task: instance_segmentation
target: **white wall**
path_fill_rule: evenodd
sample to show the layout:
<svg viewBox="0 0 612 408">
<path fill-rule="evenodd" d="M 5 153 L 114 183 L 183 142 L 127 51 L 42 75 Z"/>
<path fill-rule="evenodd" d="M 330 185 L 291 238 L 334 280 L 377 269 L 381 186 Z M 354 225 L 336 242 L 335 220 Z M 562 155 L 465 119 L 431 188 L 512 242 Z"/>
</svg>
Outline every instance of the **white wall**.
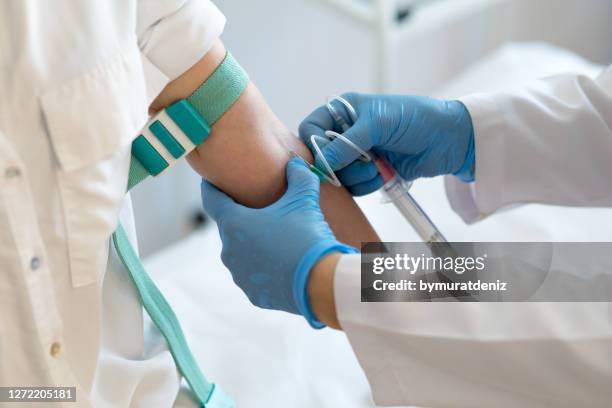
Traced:
<svg viewBox="0 0 612 408">
<path fill-rule="evenodd" d="M 482 56 L 508 41 L 544 41 L 573 51 L 597 63 L 608 64 L 612 61 L 612 1 L 608 0 L 447 0 L 439 2 L 415 15 L 412 23 L 406 26 L 397 45 L 398 55 L 395 66 L 391 73 L 392 91 L 423 94 L 428 93 Z"/>
<path fill-rule="evenodd" d="M 371 91 L 375 84 L 375 38 L 372 31 L 325 5 L 323 0 L 215 0 L 229 20 L 222 39 L 250 74 L 280 118 L 293 130 L 311 109 L 324 101 L 326 96 L 349 90 Z M 416 13 L 402 31 L 396 45 L 397 52 L 394 65 L 390 73 L 390 91 L 425 94 L 430 93 L 465 67 L 505 41 L 516 40 L 544 40 L 572 50 L 599 63 L 612 62 L 612 0 L 440 0 Z M 200 208 L 199 179 L 185 166 L 181 166 L 160 179 L 140 185 L 133 194 L 141 250 L 145 255 L 185 235 L 191 228 L 191 216 Z"/>
</svg>

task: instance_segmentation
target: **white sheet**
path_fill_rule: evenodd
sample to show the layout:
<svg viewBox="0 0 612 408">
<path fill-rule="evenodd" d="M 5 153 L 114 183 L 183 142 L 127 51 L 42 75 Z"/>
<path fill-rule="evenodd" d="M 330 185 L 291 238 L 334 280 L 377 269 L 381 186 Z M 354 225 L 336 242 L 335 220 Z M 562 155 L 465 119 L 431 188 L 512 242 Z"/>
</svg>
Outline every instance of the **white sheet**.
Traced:
<svg viewBox="0 0 612 408">
<path fill-rule="evenodd" d="M 196 356 L 206 373 L 233 395 L 240 407 L 270 408 L 279 407 L 334 407 L 373 407 L 366 380 L 343 334 L 329 329 L 318 331 L 310 329 L 300 317 L 253 308 L 233 281 L 219 260 L 220 244 L 216 228 L 210 227 L 147 259 L 146 266 L 170 301 L 177 313 Z M 438 178 L 416 182 L 412 192 L 449 239 L 458 241 L 603 240 L 612 240 L 612 230 L 604 220 L 612 219 L 612 209 L 573 209 L 528 205 L 499 215 L 473 226 L 467 226 L 452 212 L 444 195 L 442 180 Z M 439 95 L 449 97 L 514 85 L 533 78 L 574 69 L 593 74 L 599 68 L 567 52 L 542 44 L 514 44 L 503 48 L 468 71 L 441 91 Z M 392 206 L 379 204 L 380 196 L 374 194 L 358 201 L 384 240 L 410 241 L 418 238 Z"/>
</svg>

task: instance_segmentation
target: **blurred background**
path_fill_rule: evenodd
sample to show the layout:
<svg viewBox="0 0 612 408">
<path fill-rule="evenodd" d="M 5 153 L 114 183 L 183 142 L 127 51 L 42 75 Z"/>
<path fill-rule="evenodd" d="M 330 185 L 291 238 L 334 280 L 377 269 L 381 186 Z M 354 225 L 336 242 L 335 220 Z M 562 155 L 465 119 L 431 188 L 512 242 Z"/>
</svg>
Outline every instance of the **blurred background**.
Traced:
<svg viewBox="0 0 612 408">
<path fill-rule="evenodd" d="M 594 76 L 612 61 L 612 0 L 214 0 L 229 19 L 222 39 L 257 84 L 278 116 L 295 132 L 301 119 L 329 96 L 347 91 L 411 93 L 453 98 L 471 93 L 515 87 L 539 77 L 572 71 Z M 135 188 L 133 196 L 140 248 L 147 268 L 178 315 L 192 349 L 205 371 L 235 398 L 238 406 L 251 408 L 374 407 L 368 384 L 344 334 L 334 330 L 312 331 L 301 317 L 252 307 L 219 260 L 221 246 L 216 229 L 201 213 L 199 178 L 183 163 L 157 180 L 149 180 Z M 604 220 L 612 219 L 612 209 L 584 209 L 524 204 L 468 227 L 449 207 L 441 177 L 416 181 L 411 189 L 414 196 L 450 241 L 612 241 L 612 230 Z M 419 239 L 394 207 L 381 205 L 378 193 L 357 200 L 384 241 L 409 241 Z"/>
<path fill-rule="evenodd" d="M 606 64 L 612 61 L 612 2 L 608 0 L 394 0 L 215 0 L 228 19 L 223 41 L 249 73 L 279 117 L 294 131 L 303 117 L 328 96 L 350 90 L 371 92 L 380 91 L 435 95 L 469 68 L 505 44 L 515 42 L 543 42 L 566 49 L 595 63 Z M 144 183 L 133 192 L 140 249 L 145 256 L 184 237 L 204 220 L 200 209 L 199 179 L 184 163 L 155 181 Z M 528 71 L 534 67 L 534 60 L 514 61 L 514 68 Z M 536 54 L 547 53 L 543 50 L 532 50 Z M 509 57 L 521 59 L 519 54 Z"/>
</svg>

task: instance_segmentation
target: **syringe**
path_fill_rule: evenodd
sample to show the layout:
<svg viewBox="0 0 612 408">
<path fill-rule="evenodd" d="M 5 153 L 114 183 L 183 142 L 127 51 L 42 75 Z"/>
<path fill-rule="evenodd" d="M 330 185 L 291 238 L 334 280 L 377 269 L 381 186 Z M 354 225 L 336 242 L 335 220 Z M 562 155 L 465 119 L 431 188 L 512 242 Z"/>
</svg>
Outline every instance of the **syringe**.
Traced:
<svg viewBox="0 0 612 408">
<path fill-rule="evenodd" d="M 392 166 L 383 159 L 368 152 L 367 154 L 373 160 L 383 179 L 384 184 L 381 191 L 386 201 L 392 202 L 416 232 L 423 241 L 438 252 L 442 251 L 445 252 L 449 247 L 446 239 L 408 191 L 412 183 L 405 180 L 398 174 Z M 351 104 L 344 98 L 336 96 L 327 103 L 327 108 L 337 125 L 345 132 L 352 126 L 337 111 L 331 103 L 335 100 L 339 101 L 346 109 L 352 122 L 355 123 L 357 119 L 357 115 L 355 110 Z M 325 132 L 332 135 L 336 132 Z M 444 244 L 442 245 L 431 245 L 433 244 Z M 320 152 L 317 146 L 317 151 Z"/>
<path fill-rule="evenodd" d="M 377 157 L 373 159 L 383 179 L 384 184 L 380 191 L 384 197 L 385 201 L 392 202 L 425 243 L 442 242 L 447 242 L 442 234 L 421 207 L 412 196 L 409 191 L 412 183 L 407 181 L 400 177 L 388 163 L 382 159 Z"/>
</svg>

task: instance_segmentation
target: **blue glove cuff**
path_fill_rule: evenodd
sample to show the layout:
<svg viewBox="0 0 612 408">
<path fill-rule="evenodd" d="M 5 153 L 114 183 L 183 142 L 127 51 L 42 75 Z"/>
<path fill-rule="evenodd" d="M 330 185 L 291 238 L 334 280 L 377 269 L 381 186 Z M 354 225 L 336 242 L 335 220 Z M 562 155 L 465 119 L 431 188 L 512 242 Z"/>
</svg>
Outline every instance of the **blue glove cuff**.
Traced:
<svg viewBox="0 0 612 408">
<path fill-rule="evenodd" d="M 308 278 L 311 270 L 316 263 L 324 256 L 332 252 L 351 253 L 358 253 L 357 249 L 341 243 L 337 241 L 327 240 L 318 243 L 309 249 L 304 255 L 298 265 L 294 276 L 293 289 L 293 294 L 299 313 L 306 318 L 311 327 L 318 329 L 325 328 L 324 324 L 317 320 L 312 311 L 308 299 L 307 288 Z"/>
<path fill-rule="evenodd" d="M 470 137 L 468 147 L 466 154 L 465 160 L 461 168 L 457 172 L 452 173 L 460 179 L 465 182 L 473 182 L 475 179 L 474 171 L 475 163 L 475 154 L 474 133 L 473 126 L 470 132 Z"/>
</svg>

